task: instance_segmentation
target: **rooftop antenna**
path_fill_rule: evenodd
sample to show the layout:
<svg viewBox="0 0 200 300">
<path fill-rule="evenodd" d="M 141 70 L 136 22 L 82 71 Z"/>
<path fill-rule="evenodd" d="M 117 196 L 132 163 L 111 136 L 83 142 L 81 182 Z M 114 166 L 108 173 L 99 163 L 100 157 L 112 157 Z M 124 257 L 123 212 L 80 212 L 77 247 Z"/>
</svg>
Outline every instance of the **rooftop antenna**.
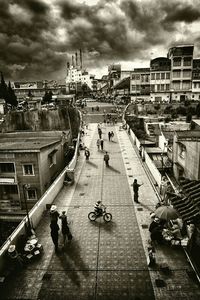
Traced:
<svg viewBox="0 0 200 300">
<path fill-rule="evenodd" d="M 72 65 L 74 68 L 74 56 L 72 54 Z"/>
<path fill-rule="evenodd" d="M 82 57 L 82 50 L 80 48 L 80 66 L 81 70 L 83 66 Z"/>
</svg>

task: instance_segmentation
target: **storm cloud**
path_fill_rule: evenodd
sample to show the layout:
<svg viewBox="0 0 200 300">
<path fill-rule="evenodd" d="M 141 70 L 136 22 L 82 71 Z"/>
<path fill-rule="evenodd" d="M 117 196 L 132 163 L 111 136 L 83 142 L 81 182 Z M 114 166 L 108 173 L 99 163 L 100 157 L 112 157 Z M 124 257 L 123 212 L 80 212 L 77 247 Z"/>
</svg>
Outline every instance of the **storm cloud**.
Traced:
<svg viewBox="0 0 200 300">
<path fill-rule="evenodd" d="M 149 62 L 152 52 L 155 56 L 166 55 L 169 47 L 176 44 L 185 43 L 194 43 L 196 56 L 200 55 L 200 35 L 198 30 L 200 23 L 200 11 L 196 0 L 191 1 L 185 0 L 181 1 L 173 0 L 169 1 L 159 0 L 154 1 L 146 0 L 93 0 L 88 1 L 74 0 L 0 0 L 0 69 L 8 79 L 14 80 L 25 79 L 29 80 L 36 79 L 64 78 L 66 70 L 66 61 L 71 61 L 71 57 L 80 47 L 83 52 L 84 64 L 85 68 L 99 69 L 114 62 L 134 62 L 139 60 Z"/>
</svg>

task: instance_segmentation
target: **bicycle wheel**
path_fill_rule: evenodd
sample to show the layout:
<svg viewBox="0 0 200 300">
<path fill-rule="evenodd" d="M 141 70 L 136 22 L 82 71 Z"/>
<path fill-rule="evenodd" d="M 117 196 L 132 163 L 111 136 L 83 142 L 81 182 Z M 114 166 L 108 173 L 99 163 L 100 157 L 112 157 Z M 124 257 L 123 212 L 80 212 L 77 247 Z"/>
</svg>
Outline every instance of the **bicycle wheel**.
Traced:
<svg viewBox="0 0 200 300">
<path fill-rule="evenodd" d="M 112 219 L 112 215 L 109 213 L 105 213 L 103 216 L 104 221 L 106 222 L 110 222 Z"/>
<path fill-rule="evenodd" d="M 90 212 L 88 215 L 89 220 L 91 221 L 95 221 L 97 217 L 95 213 L 94 212 Z"/>
</svg>

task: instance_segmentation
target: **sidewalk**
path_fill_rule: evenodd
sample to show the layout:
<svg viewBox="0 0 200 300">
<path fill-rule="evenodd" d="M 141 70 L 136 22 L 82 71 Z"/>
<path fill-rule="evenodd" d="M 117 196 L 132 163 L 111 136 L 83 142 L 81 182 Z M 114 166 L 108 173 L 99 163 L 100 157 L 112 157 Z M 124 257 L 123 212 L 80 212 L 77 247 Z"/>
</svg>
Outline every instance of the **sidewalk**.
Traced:
<svg viewBox="0 0 200 300">
<path fill-rule="evenodd" d="M 73 236 L 72 243 L 68 244 L 65 252 L 61 250 L 56 256 L 50 234 L 48 213 L 45 214 L 36 231 L 38 237 L 44 248 L 42 259 L 31 264 L 10 282 L 5 287 L 2 299 L 63 299 L 100 300 L 107 299 L 111 300 L 124 299 L 175 299 L 200 299 L 200 291 L 196 284 L 187 276 L 186 269 L 191 270 L 183 253 L 173 249 L 163 248 L 156 249 L 158 264 L 167 263 L 172 271 L 172 275 L 167 277 L 156 270 L 149 270 L 146 261 L 148 238 L 149 240 L 148 226 L 150 221 L 149 214 L 157 201 L 156 196 L 137 155 L 132 147 L 129 137 L 125 131 L 119 131 L 119 126 L 103 126 L 103 137 L 105 141 L 105 149 L 110 153 L 110 168 L 106 168 L 103 161 L 103 152 L 97 150 L 96 142 L 97 138 L 97 124 L 89 124 L 89 128 L 84 138 L 84 142 L 91 152 L 90 160 L 86 163 L 83 150 L 79 158 L 75 175 L 75 184 L 70 187 L 64 187 L 54 201 L 59 211 L 66 210 Z M 88 213 L 93 210 L 94 203 L 98 200 L 102 200 L 107 207 L 107 211 L 113 214 L 113 221 L 106 225 L 103 220 L 99 219 L 94 223 L 90 222 L 87 217 Z M 140 204 L 134 204 L 132 198 L 132 184 L 134 177 L 145 184 L 140 188 Z M 162 288 L 157 288 L 154 281 L 159 278 L 165 279 L 166 287 Z M 113 142 L 109 142 L 107 132 L 113 130 L 115 135 Z M 60 239 L 60 250 L 62 247 L 62 239 Z"/>
</svg>

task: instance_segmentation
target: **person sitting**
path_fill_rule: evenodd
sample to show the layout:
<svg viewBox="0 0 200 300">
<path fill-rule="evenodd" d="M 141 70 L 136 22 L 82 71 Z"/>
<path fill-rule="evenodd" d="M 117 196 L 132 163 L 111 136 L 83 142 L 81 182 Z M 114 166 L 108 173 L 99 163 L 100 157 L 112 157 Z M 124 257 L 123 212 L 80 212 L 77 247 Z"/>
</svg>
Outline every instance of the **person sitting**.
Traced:
<svg viewBox="0 0 200 300">
<path fill-rule="evenodd" d="M 104 209 L 105 209 L 105 207 L 102 203 L 102 201 L 98 200 L 100 201 L 97 201 L 94 207 L 94 211 L 97 215 L 101 215 L 102 214 Z"/>
</svg>

